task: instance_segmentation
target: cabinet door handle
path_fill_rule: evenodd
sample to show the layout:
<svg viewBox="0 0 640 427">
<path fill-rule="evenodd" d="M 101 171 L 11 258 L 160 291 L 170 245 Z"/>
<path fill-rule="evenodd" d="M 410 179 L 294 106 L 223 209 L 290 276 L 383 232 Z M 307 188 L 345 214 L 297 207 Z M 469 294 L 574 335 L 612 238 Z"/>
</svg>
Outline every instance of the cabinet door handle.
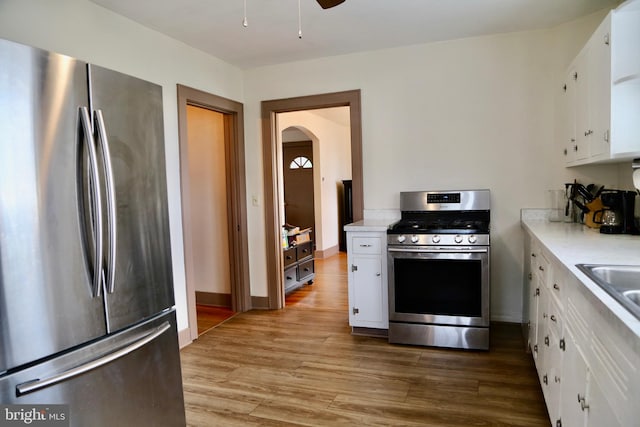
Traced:
<svg viewBox="0 0 640 427">
<path fill-rule="evenodd" d="M 548 385 L 548 377 L 546 373 L 543 377 L 543 383 L 546 385 Z"/>
<path fill-rule="evenodd" d="M 381 273 L 377 272 L 379 273 L 376 273 L 376 276 L 379 277 L 381 276 Z"/>
<path fill-rule="evenodd" d="M 542 271 L 544 271 L 544 267 L 543 266 L 539 266 L 539 270 Z"/>
<path fill-rule="evenodd" d="M 564 351 L 566 348 L 566 346 L 564 338 L 562 338 L 561 340 L 560 338 L 559 345 L 560 349 Z"/>
<path fill-rule="evenodd" d="M 586 402 L 585 396 L 582 396 L 578 393 L 577 397 L 581 407 L 582 412 L 583 411 L 585 411 L 585 409 L 589 409 L 589 405 Z"/>
<path fill-rule="evenodd" d="M 555 316 L 556 315 L 551 315 L 550 318 L 551 321 L 556 322 L 557 320 Z"/>
<path fill-rule="evenodd" d="M 365 248 L 371 247 L 373 245 L 369 244 L 361 244 L 358 246 Z"/>
</svg>

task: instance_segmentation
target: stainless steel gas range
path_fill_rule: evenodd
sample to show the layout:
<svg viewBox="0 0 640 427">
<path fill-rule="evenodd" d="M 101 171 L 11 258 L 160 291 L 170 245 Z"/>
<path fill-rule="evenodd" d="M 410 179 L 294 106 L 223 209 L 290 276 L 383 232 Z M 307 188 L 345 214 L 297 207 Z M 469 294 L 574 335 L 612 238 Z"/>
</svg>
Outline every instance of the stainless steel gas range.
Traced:
<svg viewBox="0 0 640 427">
<path fill-rule="evenodd" d="M 404 192 L 400 193 L 401 219 L 387 230 L 388 248 L 389 304 L 389 342 L 393 343 L 471 349 L 489 350 L 490 294 L 490 190 L 465 190 L 461 191 L 434 191 Z"/>
</svg>

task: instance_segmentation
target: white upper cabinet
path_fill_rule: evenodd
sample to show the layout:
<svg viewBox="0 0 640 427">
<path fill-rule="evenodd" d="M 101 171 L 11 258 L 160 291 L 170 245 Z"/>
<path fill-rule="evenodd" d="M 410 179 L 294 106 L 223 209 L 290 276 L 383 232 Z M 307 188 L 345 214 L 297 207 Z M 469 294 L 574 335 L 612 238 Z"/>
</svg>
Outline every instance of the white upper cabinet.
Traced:
<svg viewBox="0 0 640 427">
<path fill-rule="evenodd" d="M 611 120 L 612 158 L 637 158 L 640 151 L 640 85 L 640 0 L 635 0 L 625 3 L 616 10 L 613 16 L 611 36 L 612 40 L 612 58 L 611 77 L 612 81 L 611 94 L 612 101 L 611 114 Z"/>
<path fill-rule="evenodd" d="M 640 106 L 640 19 L 640 0 L 634 0 L 626 3 L 608 14 L 567 70 L 562 87 L 561 107 L 558 122 L 562 150 L 568 166 L 602 162 L 622 161 L 640 157 Z"/>
</svg>

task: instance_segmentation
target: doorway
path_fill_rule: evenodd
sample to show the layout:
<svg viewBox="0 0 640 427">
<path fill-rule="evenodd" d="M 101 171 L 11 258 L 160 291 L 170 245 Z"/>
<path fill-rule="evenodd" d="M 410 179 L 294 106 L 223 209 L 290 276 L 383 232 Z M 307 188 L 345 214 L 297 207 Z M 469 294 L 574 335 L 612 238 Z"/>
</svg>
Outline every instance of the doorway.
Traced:
<svg viewBox="0 0 640 427">
<path fill-rule="evenodd" d="M 280 236 L 280 227 L 282 223 L 278 208 L 279 169 L 278 158 L 278 144 L 276 116 L 280 113 L 345 106 L 349 107 L 351 154 L 352 188 L 354 222 L 363 218 L 362 147 L 360 90 L 349 91 L 268 101 L 263 101 L 261 105 L 261 116 L 263 139 L 264 184 L 266 251 L 267 264 L 268 308 L 277 309 L 284 307 L 283 264 Z"/>
<path fill-rule="evenodd" d="M 283 142 L 283 177 L 285 222 L 292 225 L 298 226 L 301 230 L 311 228 L 310 239 L 315 242 L 314 230 L 315 226 L 314 203 L 314 165 L 312 141 L 300 141 L 296 142 Z"/>
<path fill-rule="evenodd" d="M 214 299 L 209 303 L 226 305 L 236 313 L 251 309 L 249 282 L 246 206 L 246 190 L 244 164 L 243 104 L 178 84 L 178 109 L 182 207 L 187 303 L 189 321 L 188 336 L 180 336 L 180 345 L 184 345 L 198 337 L 196 292 L 200 292 L 198 282 L 218 282 L 212 289 L 222 291 L 204 292 L 205 297 Z M 190 134 L 198 122 L 205 135 L 202 140 L 213 137 L 219 139 L 217 149 L 202 152 L 190 155 Z M 216 238 L 216 246 L 212 249 L 210 240 L 221 235 L 222 239 Z M 213 224 L 209 221 L 212 215 L 219 219 Z M 210 185 L 210 180 L 215 180 L 217 185 Z"/>
</svg>

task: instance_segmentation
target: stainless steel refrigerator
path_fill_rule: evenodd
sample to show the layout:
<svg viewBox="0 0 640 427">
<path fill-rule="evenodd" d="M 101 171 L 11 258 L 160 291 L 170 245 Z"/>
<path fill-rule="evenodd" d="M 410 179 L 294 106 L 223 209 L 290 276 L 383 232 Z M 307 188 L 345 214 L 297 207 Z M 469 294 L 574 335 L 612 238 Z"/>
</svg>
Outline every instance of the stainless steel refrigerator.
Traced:
<svg viewBox="0 0 640 427">
<path fill-rule="evenodd" d="M 165 166 L 161 86 L 64 56 L 0 39 L 0 404 L 44 405 L 68 405 L 68 421 L 71 426 L 179 426 L 185 424 L 184 407 L 173 292 Z"/>
</svg>

